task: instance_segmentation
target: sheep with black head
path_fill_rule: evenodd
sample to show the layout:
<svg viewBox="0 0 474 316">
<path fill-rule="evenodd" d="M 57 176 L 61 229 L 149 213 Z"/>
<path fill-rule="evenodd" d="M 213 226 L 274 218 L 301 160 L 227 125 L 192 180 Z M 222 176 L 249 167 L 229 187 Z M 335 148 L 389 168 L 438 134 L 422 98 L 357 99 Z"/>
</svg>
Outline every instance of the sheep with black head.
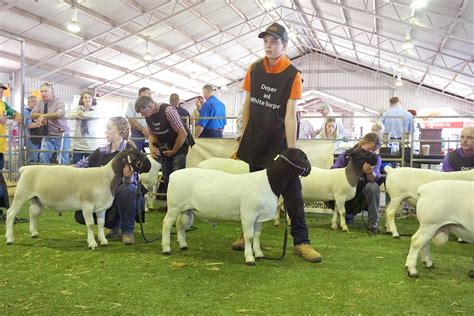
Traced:
<svg viewBox="0 0 474 316">
<path fill-rule="evenodd" d="M 301 149 L 289 148 L 282 152 L 266 170 L 245 174 L 231 174 L 216 170 L 189 168 L 177 171 L 171 174 L 167 195 L 168 211 L 163 221 L 162 248 L 163 254 L 171 254 L 170 235 L 172 225 L 176 222 L 178 244 L 183 251 L 187 248 L 184 229 L 192 219 L 194 213 L 205 220 L 212 222 L 228 220 L 241 221 L 245 243 L 245 264 L 250 265 L 255 265 L 255 258 L 260 258 L 264 256 L 260 246 L 260 238 L 262 226 L 262 222 L 272 220 L 275 215 L 278 198 L 282 193 L 290 180 L 296 177 L 309 175 L 311 171 L 311 165 L 306 155 Z"/>
<path fill-rule="evenodd" d="M 14 219 L 25 202 L 30 200 L 31 204 L 29 208 L 30 218 L 30 230 L 31 236 L 36 239 L 39 235 L 37 229 L 37 219 L 45 207 L 61 212 L 67 210 L 82 210 L 88 231 L 87 238 L 89 249 L 96 249 L 98 245 L 94 237 L 93 226 L 94 228 L 93 213 L 97 213 L 98 233 L 98 238 L 101 245 L 108 245 L 104 232 L 105 210 L 112 205 L 116 189 L 123 179 L 123 170 L 127 164 L 131 166 L 135 172 L 141 173 L 150 171 L 150 162 L 145 155 L 133 148 L 129 148 L 122 151 L 105 166 L 94 168 L 78 168 L 60 165 L 50 166 L 41 165 L 25 166 L 19 169 L 20 177 L 11 207 L 7 210 L 6 229 L 6 241 L 9 245 L 14 243 L 13 226 Z"/>
</svg>

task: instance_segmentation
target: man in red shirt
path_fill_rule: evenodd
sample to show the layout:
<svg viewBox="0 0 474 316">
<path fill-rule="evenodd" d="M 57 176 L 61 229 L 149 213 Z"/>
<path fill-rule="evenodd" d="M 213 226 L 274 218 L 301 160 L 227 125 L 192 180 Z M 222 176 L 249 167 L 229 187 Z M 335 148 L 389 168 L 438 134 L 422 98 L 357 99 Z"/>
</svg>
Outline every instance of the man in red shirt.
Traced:
<svg viewBox="0 0 474 316">
<path fill-rule="evenodd" d="M 258 60 L 249 67 L 244 81 L 243 88 L 246 93 L 243 107 L 242 128 L 242 136 L 237 154 L 238 158 L 248 163 L 250 167 L 250 172 L 258 171 L 267 167 L 277 155 L 287 148 L 294 148 L 296 141 L 296 100 L 302 98 L 302 78 L 300 73 L 291 63 L 285 53 L 288 41 L 288 35 L 284 27 L 277 23 L 273 23 L 263 32 L 259 34 L 259 38 L 263 38 L 265 53 L 265 58 Z M 321 262 L 321 255 L 311 247 L 308 235 L 308 231 L 305 221 L 304 205 L 302 197 L 300 180 L 296 179 L 288 184 L 283 193 L 285 207 L 291 220 L 291 231 L 294 241 L 294 254 L 303 257 L 306 261 Z M 242 250 L 244 245 L 242 236 L 231 246 L 235 250 Z"/>
</svg>

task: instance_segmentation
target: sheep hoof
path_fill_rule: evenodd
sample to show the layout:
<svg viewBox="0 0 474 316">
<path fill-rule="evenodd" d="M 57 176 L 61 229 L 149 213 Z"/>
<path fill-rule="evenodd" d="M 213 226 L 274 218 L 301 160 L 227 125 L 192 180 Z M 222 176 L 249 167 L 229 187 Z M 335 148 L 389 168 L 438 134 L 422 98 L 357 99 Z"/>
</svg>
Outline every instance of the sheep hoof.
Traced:
<svg viewBox="0 0 474 316">
<path fill-rule="evenodd" d="M 418 274 L 416 273 L 411 274 L 408 270 L 407 272 L 408 276 L 412 278 L 418 278 Z"/>
<path fill-rule="evenodd" d="M 333 230 L 337 230 L 337 225 L 331 225 L 331 229 Z"/>
<path fill-rule="evenodd" d="M 400 239 L 400 235 L 393 235 L 392 237 L 396 239 Z"/>
<path fill-rule="evenodd" d="M 185 247 L 181 247 L 180 250 L 188 250 L 188 246 L 183 246 Z"/>
<path fill-rule="evenodd" d="M 12 245 L 15 243 L 12 241 L 7 241 L 6 244 L 8 245 Z"/>
<path fill-rule="evenodd" d="M 32 233 L 31 238 L 35 238 L 35 239 L 39 238 L 39 234 L 33 234 Z"/>
<path fill-rule="evenodd" d="M 245 262 L 245 265 L 250 266 L 254 266 L 257 264 L 253 261 L 249 262 Z"/>
<path fill-rule="evenodd" d="M 435 269 L 435 267 L 433 263 L 430 264 L 432 265 L 428 265 L 428 264 L 427 262 L 423 262 L 424 265 L 426 269 Z"/>
<path fill-rule="evenodd" d="M 167 256 L 171 255 L 171 251 L 163 251 L 162 254 L 166 256 Z"/>
</svg>

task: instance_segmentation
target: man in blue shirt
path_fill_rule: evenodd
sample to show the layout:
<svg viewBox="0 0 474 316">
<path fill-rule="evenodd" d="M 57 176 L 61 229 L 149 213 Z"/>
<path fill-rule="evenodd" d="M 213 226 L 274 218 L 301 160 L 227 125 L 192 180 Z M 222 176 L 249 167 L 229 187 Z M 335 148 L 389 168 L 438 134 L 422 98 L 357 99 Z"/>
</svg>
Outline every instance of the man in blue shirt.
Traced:
<svg viewBox="0 0 474 316">
<path fill-rule="evenodd" d="M 212 85 L 206 84 L 203 88 L 203 95 L 206 100 L 202 105 L 200 112 L 201 119 L 197 122 L 195 129 L 195 137 L 200 137 L 223 138 L 223 129 L 226 124 L 226 118 L 225 120 L 226 112 L 225 105 L 213 95 L 214 91 Z"/>
<path fill-rule="evenodd" d="M 402 109 L 401 106 L 400 101 L 398 97 L 393 97 L 389 99 L 390 105 L 390 109 L 383 113 L 380 122 L 384 124 L 385 128 L 385 133 L 389 133 L 389 137 L 392 139 L 402 139 L 403 133 L 407 133 L 410 132 L 411 128 L 412 115 L 408 112 Z"/>
</svg>

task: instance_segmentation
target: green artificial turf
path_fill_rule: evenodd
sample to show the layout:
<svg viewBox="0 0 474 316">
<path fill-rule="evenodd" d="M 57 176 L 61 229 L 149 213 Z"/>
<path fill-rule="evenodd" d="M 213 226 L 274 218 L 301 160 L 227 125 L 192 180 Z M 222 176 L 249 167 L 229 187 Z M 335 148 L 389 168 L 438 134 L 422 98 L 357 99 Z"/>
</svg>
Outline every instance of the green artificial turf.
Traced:
<svg viewBox="0 0 474 316">
<path fill-rule="evenodd" d="M 176 241 L 176 235 L 172 235 L 172 256 L 162 256 L 160 241 L 146 245 L 140 238 L 137 224 L 137 245 L 126 246 L 117 241 L 93 251 L 87 250 L 86 227 L 74 223 L 72 211 L 60 216 L 48 210 L 39 219 L 40 239 L 29 238 L 28 223 L 15 224 L 16 245 L 7 246 L 3 237 L 0 246 L 0 314 L 40 314 L 63 315 L 72 314 L 129 315 L 198 314 L 208 315 L 221 314 L 270 314 L 307 315 L 312 314 L 419 315 L 474 314 L 474 280 L 467 276 L 474 248 L 472 244 L 462 244 L 452 241 L 443 247 L 431 247 L 436 269 L 428 270 L 418 264 L 420 279 L 407 278 L 404 265 L 411 238 L 404 236 L 399 240 L 387 235 L 368 236 L 358 216 L 349 233 L 330 230 L 330 217 L 326 215 L 308 215 L 307 221 L 313 246 L 324 256 L 322 263 L 308 263 L 292 254 L 292 243 L 290 238 L 286 257 L 280 261 L 259 260 L 254 268 L 244 265 L 243 253 L 230 250 L 230 245 L 239 234 L 238 223 L 219 223 L 214 226 L 196 219 L 197 230 L 187 233 L 189 251 L 180 251 Z M 266 256 L 280 256 L 284 228 L 266 223 L 262 235 L 262 243 Z M 163 214 L 148 213 L 145 228 L 151 238 L 160 232 Z M 416 218 L 397 221 L 400 233 L 408 235 L 415 232 L 418 226 Z M 19 216 L 27 218 L 27 211 L 22 211 Z M 3 222 L 0 229 L 4 231 Z"/>
</svg>

